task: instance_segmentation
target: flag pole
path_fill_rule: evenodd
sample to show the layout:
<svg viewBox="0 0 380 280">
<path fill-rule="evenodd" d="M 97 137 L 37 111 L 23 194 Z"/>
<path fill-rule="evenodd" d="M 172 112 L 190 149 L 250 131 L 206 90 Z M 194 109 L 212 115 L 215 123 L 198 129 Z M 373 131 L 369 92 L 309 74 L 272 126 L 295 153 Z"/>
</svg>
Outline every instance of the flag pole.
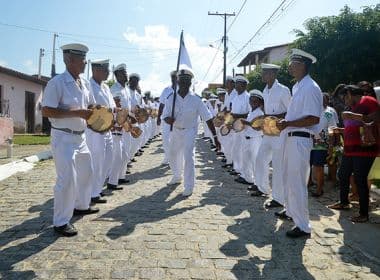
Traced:
<svg viewBox="0 0 380 280">
<path fill-rule="evenodd" d="M 176 71 L 177 75 L 179 70 L 180 56 L 182 47 L 183 37 L 183 29 L 181 32 L 180 39 L 180 43 L 178 55 L 177 62 Z M 173 95 L 173 100 L 172 107 L 171 118 L 174 119 L 175 105 L 176 100 L 177 82 L 175 82 L 173 90 L 174 90 Z M 170 127 L 170 131 L 174 130 L 173 129 L 173 124 L 171 124 Z"/>
</svg>

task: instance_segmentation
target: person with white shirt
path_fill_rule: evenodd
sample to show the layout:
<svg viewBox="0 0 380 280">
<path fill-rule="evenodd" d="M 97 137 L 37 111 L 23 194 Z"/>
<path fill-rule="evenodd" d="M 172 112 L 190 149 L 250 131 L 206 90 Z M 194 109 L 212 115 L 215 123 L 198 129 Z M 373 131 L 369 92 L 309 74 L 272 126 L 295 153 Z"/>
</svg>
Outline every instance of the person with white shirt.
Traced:
<svg viewBox="0 0 380 280">
<path fill-rule="evenodd" d="M 264 101 L 262 94 L 259 90 L 255 89 L 249 92 L 250 96 L 250 104 L 252 108 L 247 117 L 244 123 L 245 124 L 245 128 L 243 132 L 243 139 L 242 148 L 243 146 L 242 160 L 243 164 L 241 178 L 245 180 L 240 183 L 246 183 L 253 184 L 254 180 L 254 174 L 256 162 L 257 155 L 262 139 L 263 135 L 262 131 L 255 129 L 251 127 L 250 122 L 254 119 L 260 116 L 264 115 L 263 110 Z"/>
<path fill-rule="evenodd" d="M 225 112 L 231 112 L 231 109 L 232 101 L 236 95 L 237 94 L 235 88 L 235 79 L 231 76 L 227 76 L 226 79 L 226 85 L 225 83 L 226 92 L 224 102 L 224 108 Z M 225 136 L 222 136 L 221 143 L 223 143 L 223 149 L 225 157 L 225 164 L 221 167 L 226 168 L 232 168 L 232 159 L 233 137 L 233 133 L 230 133 Z"/>
<path fill-rule="evenodd" d="M 258 152 L 255 173 L 255 184 L 248 189 L 252 191 L 251 195 L 254 196 L 268 195 L 272 194 L 272 199 L 265 203 L 265 208 L 280 207 L 284 205 L 284 192 L 282 178 L 282 149 L 279 136 L 274 136 L 264 135 L 261 145 Z M 262 72 L 262 79 L 266 84 L 266 85 L 263 91 L 264 105 L 264 112 L 266 116 L 274 116 L 282 119 L 285 115 L 290 102 L 291 97 L 290 90 L 285 86 L 278 82 L 277 76 L 280 66 L 273 64 L 261 64 Z M 272 163 L 272 176 L 271 189 L 269 182 L 269 175 L 270 163 Z"/>
<path fill-rule="evenodd" d="M 42 102 L 42 115 L 49 118 L 51 125 L 51 146 L 57 174 L 56 183 L 54 189 L 54 213 L 53 218 L 54 230 L 58 233 L 64 236 L 73 236 L 77 234 L 77 231 L 70 221 L 73 215 L 82 215 L 96 213 L 99 209 L 90 207 L 92 175 L 91 155 L 86 143 L 86 137 L 84 131 L 87 126 L 85 121 L 92 115 L 92 110 L 87 108 L 96 103 L 90 91 L 88 82 L 79 75 L 84 72 L 86 64 L 86 54 L 88 51 L 88 47 L 81 44 L 68 44 L 61 47 L 63 51 L 63 57 L 66 68 L 65 72 L 56 76 L 49 81 L 44 91 Z"/>
<path fill-rule="evenodd" d="M 108 181 L 107 188 L 111 190 L 119 190 L 123 189 L 119 184 L 127 183 L 130 182 L 126 179 L 127 163 L 131 160 L 132 156 L 131 151 L 131 134 L 125 131 L 116 125 L 112 133 L 113 137 L 114 146 L 113 153 L 113 159 L 110 172 Z M 119 103 L 121 109 L 127 109 L 129 112 L 131 109 L 131 101 L 129 93 L 127 92 L 126 85 L 128 78 L 126 67 L 125 63 L 121 63 L 114 68 L 114 73 L 116 81 L 110 89 L 115 101 L 116 99 Z"/>
<path fill-rule="evenodd" d="M 169 164 L 169 155 L 168 150 L 169 152 L 170 134 L 170 126 L 166 122 L 162 122 L 162 114 L 164 109 L 165 103 L 169 95 L 173 93 L 175 85 L 177 82 L 177 75 L 176 71 L 172 71 L 170 74 L 171 80 L 171 85 L 166 87 L 162 92 L 159 99 L 160 104 L 159 107 L 157 119 L 157 126 L 161 126 L 162 132 L 162 143 L 164 151 L 164 158 L 161 164 L 165 165 Z"/>
<path fill-rule="evenodd" d="M 237 76 L 235 79 L 235 83 L 236 95 L 231 101 L 231 113 L 235 120 L 236 119 L 241 118 L 246 119 L 251 109 L 249 100 L 250 96 L 246 90 L 248 84 L 248 80 L 243 76 Z M 242 144 L 245 139 L 243 139 L 243 133 L 231 130 L 230 134 L 232 134 L 232 154 L 233 170 L 229 171 L 231 175 L 241 175 L 243 165 L 242 160 Z"/>
<path fill-rule="evenodd" d="M 309 73 L 312 63 L 316 63 L 316 58 L 312 55 L 304 51 L 297 49 L 292 49 L 290 57 L 289 72 L 297 81 L 292 90 L 292 98 L 287 111 L 285 118 L 277 122 L 277 126 L 281 131 L 281 135 L 283 142 L 283 181 L 285 193 L 285 210 L 276 213 L 275 215 L 283 219 L 293 219 L 295 226 L 291 230 L 287 231 L 286 235 L 291 238 L 310 237 L 311 233 L 311 227 L 309 217 L 307 184 L 310 170 L 309 159 L 310 161 L 310 154 L 313 144 L 313 135 L 318 133 L 319 122 L 323 109 L 322 93 L 317 83 L 310 77 Z"/>
<path fill-rule="evenodd" d="M 113 139 L 110 131 L 99 133 L 90 129 L 86 129 L 86 141 L 91 153 L 93 169 L 94 172 L 92 189 L 91 202 L 96 203 L 106 203 L 106 200 L 101 198 L 102 190 L 106 179 L 109 174 L 110 168 L 112 161 Z M 108 77 L 109 73 L 109 59 L 104 60 L 95 60 L 91 61 L 92 71 L 93 74 L 90 80 L 90 86 L 91 92 L 95 99 L 97 105 L 106 106 L 104 107 L 111 108 L 113 112 L 116 106 L 109 88 L 104 82 Z"/>
<path fill-rule="evenodd" d="M 191 196 L 195 185 L 195 166 L 194 161 L 195 139 L 198 131 L 199 117 L 206 121 L 213 135 L 217 147 L 220 147 L 212 120 L 212 115 L 199 97 L 190 91 L 191 81 L 194 76 L 192 70 L 187 67 L 181 66 L 177 75 L 178 79 L 178 91 L 170 95 L 167 99 L 162 116 L 165 122 L 173 127 L 171 134 L 169 154 L 170 158 L 170 166 L 173 173 L 173 176 L 168 185 L 179 184 L 182 179 L 182 168 L 184 168 L 184 187 L 183 196 Z M 171 114 L 174 108 L 174 116 Z M 175 103 L 172 102 L 175 97 Z"/>
</svg>

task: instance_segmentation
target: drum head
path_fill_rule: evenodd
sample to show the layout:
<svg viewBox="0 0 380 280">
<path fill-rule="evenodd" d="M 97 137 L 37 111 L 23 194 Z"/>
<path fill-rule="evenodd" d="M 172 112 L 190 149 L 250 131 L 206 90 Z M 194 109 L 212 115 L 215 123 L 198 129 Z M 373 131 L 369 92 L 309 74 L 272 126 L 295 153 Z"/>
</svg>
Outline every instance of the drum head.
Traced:
<svg viewBox="0 0 380 280">
<path fill-rule="evenodd" d="M 131 124 L 127 121 L 123 124 L 123 127 L 126 132 L 130 132 L 131 128 L 132 128 Z"/>
<path fill-rule="evenodd" d="M 263 128 L 263 132 L 265 135 L 274 136 L 279 136 L 281 131 L 278 129 L 276 124 L 279 119 L 276 117 L 272 116 L 268 116 L 264 118 Z"/>
<path fill-rule="evenodd" d="M 242 123 L 242 119 L 236 119 L 233 124 L 232 126 L 233 128 L 236 132 L 240 132 L 244 130 L 245 126 L 243 122 Z"/>
<path fill-rule="evenodd" d="M 221 127 L 223 125 L 224 121 L 224 119 L 222 118 L 216 117 L 213 119 L 213 123 L 215 127 Z"/>
<path fill-rule="evenodd" d="M 138 109 L 135 114 L 135 116 L 137 120 L 138 123 L 144 123 L 148 120 L 149 116 L 149 115 L 146 109 Z"/>
<path fill-rule="evenodd" d="M 232 125 L 234 121 L 234 118 L 231 113 L 227 113 L 226 115 L 225 113 L 224 122 L 224 123 L 228 125 Z"/>
<path fill-rule="evenodd" d="M 251 122 L 251 127 L 256 128 L 262 128 L 262 127 L 264 123 L 264 118 L 266 117 L 262 116 L 258 116 L 260 117 L 254 118 Z"/>
<path fill-rule="evenodd" d="M 100 107 L 98 108 L 94 108 L 92 113 L 90 117 L 87 121 L 87 124 L 89 128 L 97 132 L 103 132 L 107 131 L 113 126 L 114 122 L 114 117 L 112 111 L 112 109 L 104 107 Z"/>
<path fill-rule="evenodd" d="M 116 113 L 116 120 L 117 124 L 122 125 L 124 124 L 127 119 L 128 115 L 128 109 L 122 109 Z"/>
<path fill-rule="evenodd" d="M 228 135 L 230 132 L 230 128 L 228 126 L 224 125 L 223 125 L 220 130 L 221 135 L 224 136 Z"/>
<path fill-rule="evenodd" d="M 130 131 L 132 137 L 135 138 L 139 138 L 141 136 L 142 132 L 142 130 L 138 127 L 132 127 Z"/>
</svg>

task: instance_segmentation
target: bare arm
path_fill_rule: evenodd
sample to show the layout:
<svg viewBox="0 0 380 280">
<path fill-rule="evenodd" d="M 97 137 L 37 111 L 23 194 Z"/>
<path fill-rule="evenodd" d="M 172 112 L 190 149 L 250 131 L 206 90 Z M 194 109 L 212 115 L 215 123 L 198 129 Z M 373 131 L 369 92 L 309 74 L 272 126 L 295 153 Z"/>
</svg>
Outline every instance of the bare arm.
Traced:
<svg viewBox="0 0 380 280">
<path fill-rule="evenodd" d="M 212 134 L 214 138 L 216 148 L 218 149 L 216 150 L 220 150 L 221 148 L 221 146 L 218 140 L 215 127 L 213 123 L 213 119 L 212 118 L 207 121 L 206 122 L 206 123 Z"/>
<path fill-rule="evenodd" d="M 297 120 L 291 121 L 287 121 L 283 119 L 278 122 L 277 123 L 277 127 L 281 130 L 285 129 L 287 127 L 301 127 L 299 128 L 305 127 L 309 127 L 318 124 L 320 118 L 315 116 L 307 116 Z"/>
<path fill-rule="evenodd" d="M 157 121 L 157 125 L 160 125 L 161 123 L 161 116 L 163 112 L 164 106 L 166 106 L 162 103 L 160 103 L 158 111 Z"/>
<path fill-rule="evenodd" d="M 71 110 L 61 109 L 49 107 L 43 107 L 42 110 L 42 114 L 44 117 L 57 118 L 66 118 L 77 117 L 82 118 L 86 120 L 91 116 L 92 112 L 92 110 L 88 109 L 83 109 Z"/>
</svg>

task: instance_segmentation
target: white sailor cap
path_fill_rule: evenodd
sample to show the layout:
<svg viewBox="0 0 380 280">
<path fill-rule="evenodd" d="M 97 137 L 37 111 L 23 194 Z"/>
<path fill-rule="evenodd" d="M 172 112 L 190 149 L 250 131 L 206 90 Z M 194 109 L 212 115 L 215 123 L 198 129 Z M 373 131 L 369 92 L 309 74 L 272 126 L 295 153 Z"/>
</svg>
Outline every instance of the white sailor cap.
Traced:
<svg viewBox="0 0 380 280">
<path fill-rule="evenodd" d="M 249 92 L 250 97 L 256 97 L 262 100 L 263 100 L 263 96 L 261 91 L 257 89 L 254 89 Z"/>
<path fill-rule="evenodd" d="M 226 76 L 226 82 L 229 81 L 235 82 L 235 78 L 231 76 Z"/>
<path fill-rule="evenodd" d="M 88 47 L 82 44 L 76 43 L 71 43 L 73 44 L 68 44 L 61 46 L 63 53 L 70 53 L 76 55 L 85 56 L 88 51 L 89 51 Z"/>
<path fill-rule="evenodd" d="M 296 60 L 305 62 L 309 62 L 311 64 L 315 63 L 317 61 L 316 57 L 315 57 L 311 54 L 299 49 L 295 49 L 295 48 L 291 50 L 290 59 L 291 60 Z"/>
<path fill-rule="evenodd" d="M 217 88 L 216 90 L 217 94 L 224 93 L 226 93 L 226 90 L 223 88 Z"/>
<path fill-rule="evenodd" d="M 138 80 L 140 80 L 140 75 L 137 73 L 133 73 L 129 74 L 129 79 L 136 78 Z"/>
<path fill-rule="evenodd" d="M 122 70 L 126 70 L 126 64 L 124 63 L 122 63 L 118 65 L 113 69 L 114 73 L 116 71 Z"/>
<path fill-rule="evenodd" d="M 216 95 L 212 93 L 211 92 L 210 99 L 217 99 L 217 95 Z"/>
<path fill-rule="evenodd" d="M 109 63 L 110 60 L 108 59 L 96 59 L 98 60 L 93 60 L 91 61 L 91 65 L 94 67 L 108 67 Z"/>
<path fill-rule="evenodd" d="M 249 83 L 248 79 L 241 75 L 235 77 L 235 82 L 238 83 L 244 83 L 248 84 Z"/>
<path fill-rule="evenodd" d="M 189 77 L 193 78 L 194 76 L 194 74 L 191 68 L 184 64 L 183 64 L 179 66 L 179 71 L 178 69 L 177 77 L 191 76 Z"/>
<path fill-rule="evenodd" d="M 261 68 L 264 70 L 277 70 L 281 68 L 280 66 L 275 64 L 261 63 Z"/>
</svg>

